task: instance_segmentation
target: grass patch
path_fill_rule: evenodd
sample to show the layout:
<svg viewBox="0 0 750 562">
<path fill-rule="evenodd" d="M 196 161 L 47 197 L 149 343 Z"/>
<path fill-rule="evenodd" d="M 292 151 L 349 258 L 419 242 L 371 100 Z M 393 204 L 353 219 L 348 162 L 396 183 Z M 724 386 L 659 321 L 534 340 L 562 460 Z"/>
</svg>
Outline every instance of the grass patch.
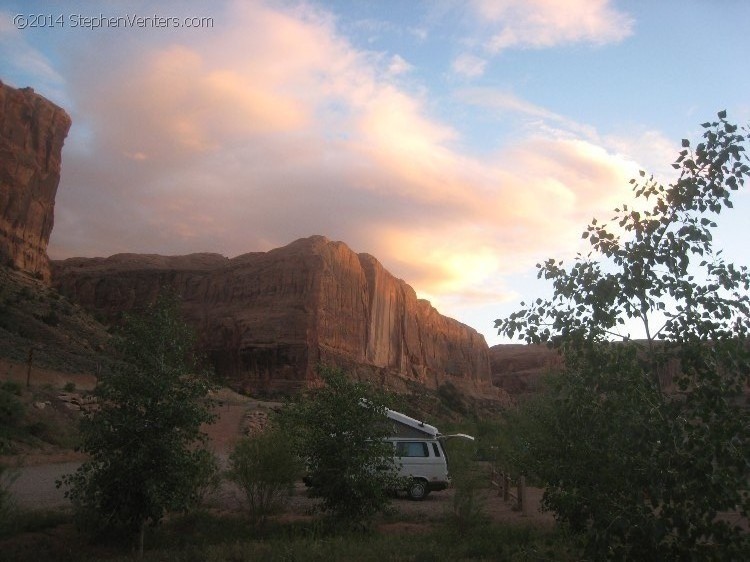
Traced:
<svg viewBox="0 0 750 562">
<path fill-rule="evenodd" d="M 504 560 L 525 562 L 554 560 L 562 562 L 580 560 L 580 554 L 572 541 L 560 531 L 535 528 L 530 526 L 483 524 L 462 533 L 447 525 L 434 522 L 427 532 L 420 533 L 338 532 L 320 519 L 291 522 L 268 521 L 263 525 L 254 524 L 246 514 L 218 515 L 203 510 L 191 514 L 175 516 L 156 529 L 149 529 L 146 544 L 150 546 L 145 553 L 144 561 L 263 561 L 334 562 L 356 560 L 366 562 L 403 561 L 430 562 L 476 560 Z M 52 559 L 60 562 L 70 560 L 137 560 L 131 542 L 121 539 L 88 544 L 70 524 L 71 516 L 66 512 L 25 512 L 11 538 L 0 539 L 0 552 L 10 560 L 33 561 Z"/>
<path fill-rule="evenodd" d="M 218 517 L 204 512 L 177 518 L 155 531 L 146 543 L 154 547 L 145 553 L 145 561 L 256 561 L 341 562 L 354 560 L 366 562 L 399 561 L 420 561 L 501 560 L 526 561 L 557 560 L 562 562 L 578 560 L 579 556 L 569 540 L 560 532 L 515 525 L 481 525 L 468 532 L 460 533 L 438 523 L 427 533 L 395 533 L 359 532 L 339 533 L 319 520 L 283 524 L 271 522 L 263 526 L 253 525 L 248 517 Z M 130 560 L 135 559 L 128 555 L 116 560 Z"/>
</svg>

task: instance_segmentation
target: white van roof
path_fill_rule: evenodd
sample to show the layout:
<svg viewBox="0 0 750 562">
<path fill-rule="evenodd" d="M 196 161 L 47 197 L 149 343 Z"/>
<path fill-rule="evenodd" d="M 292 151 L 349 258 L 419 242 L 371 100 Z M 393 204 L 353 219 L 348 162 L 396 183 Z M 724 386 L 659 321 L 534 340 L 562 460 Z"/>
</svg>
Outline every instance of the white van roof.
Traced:
<svg viewBox="0 0 750 562">
<path fill-rule="evenodd" d="M 435 438 L 439 436 L 440 434 L 437 428 L 431 425 L 415 419 L 394 410 L 386 409 L 387 417 L 392 420 L 407 426 L 425 434 L 430 437 Z"/>
</svg>

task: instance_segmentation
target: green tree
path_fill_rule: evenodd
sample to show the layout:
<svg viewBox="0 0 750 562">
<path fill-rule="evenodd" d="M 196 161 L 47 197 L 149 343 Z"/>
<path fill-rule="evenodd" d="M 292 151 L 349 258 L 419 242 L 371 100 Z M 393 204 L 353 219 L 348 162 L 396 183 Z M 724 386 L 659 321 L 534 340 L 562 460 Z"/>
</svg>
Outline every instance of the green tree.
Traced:
<svg viewBox="0 0 750 562">
<path fill-rule="evenodd" d="M 324 368 L 321 373 L 325 386 L 298 398 L 281 412 L 280 422 L 292 439 L 296 452 L 306 463 L 313 493 L 322 499 L 322 509 L 339 524 L 354 525 L 362 524 L 387 507 L 390 497 L 388 493 L 399 485 L 392 444 L 383 440 L 393 431 L 386 415 L 388 395 L 367 384 L 350 380 L 341 370 Z"/>
<path fill-rule="evenodd" d="M 289 438 L 283 432 L 274 428 L 240 440 L 229 457 L 229 478 L 240 486 L 245 493 L 251 515 L 257 521 L 263 522 L 267 516 L 279 508 L 302 471 L 299 460 L 289 446 Z"/>
<path fill-rule="evenodd" d="M 194 505 L 215 471 L 213 454 L 201 447 L 207 438 L 201 431 L 201 425 L 214 420 L 207 394 L 210 388 L 207 373 L 201 369 L 194 353 L 194 341 L 191 331 L 180 318 L 178 297 L 170 293 L 162 296 L 141 315 L 128 315 L 116 344 L 121 363 L 119 367 L 101 377 L 94 392 L 99 406 L 81 420 L 82 450 L 91 456 L 74 474 L 66 476 L 58 485 L 70 486 L 65 495 L 71 499 L 79 522 L 94 532 L 116 529 L 139 535 L 142 553 L 145 524 L 158 524 L 168 511 L 185 510 Z"/>
<path fill-rule="evenodd" d="M 641 180 L 632 180 L 637 203 L 642 202 L 643 209 L 619 208 L 609 225 L 593 221 L 582 235 L 592 246 L 588 255 L 578 255 L 569 269 L 553 258 L 538 266 L 538 276 L 553 283 L 553 297 L 537 300 L 495 324 L 500 333 L 512 337 L 519 334 L 528 342 L 554 344 L 565 357 L 563 372 L 550 385 L 547 395 L 528 404 L 521 417 L 516 460 L 546 483 L 544 505 L 585 536 L 589 553 L 596 558 L 659 560 L 684 559 L 749 559 L 750 539 L 725 513 L 737 511 L 747 515 L 750 504 L 750 415 L 743 392 L 750 378 L 748 335 L 750 274 L 746 268 L 727 263 L 712 243 L 718 214 L 732 206 L 731 193 L 741 187 L 750 172 L 745 151 L 749 137 L 728 121 L 723 111 L 715 122 L 703 123 L 704 136 L 694 148 L 687 139 L 673 167 L 679 172 L 675 181 L 666 187 L 641 172 Z M 632 322 L 640 322 L 646 337 L 636 342 L 621 332 Z"/>
</svg>

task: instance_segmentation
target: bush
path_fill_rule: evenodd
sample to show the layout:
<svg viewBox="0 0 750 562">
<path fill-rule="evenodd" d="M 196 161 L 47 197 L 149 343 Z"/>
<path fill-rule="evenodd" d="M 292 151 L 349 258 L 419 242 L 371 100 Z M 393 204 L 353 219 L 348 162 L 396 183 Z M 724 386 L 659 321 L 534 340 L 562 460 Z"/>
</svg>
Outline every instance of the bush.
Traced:
<svg viewBox="0 0 750 562">
<path fill-rule="evenodd" d="M 4 381 L 0 387 L 0 390 L 2 390 L 20 397 L 22 393 L 22 387 L 18 382 L 12 381 Z"/>
<path fill-rule="evenodd" d="M 10 485 L 16 477 L 16 473 L 10 470 L 5 466 L 0 463 L 0 538 L 12 530 L 12 522 L 14 518 L 15 506 L 14 502 L 9 490 Z M 7 443 L 1 432 L 0 434 L 0 454 L 5 454 L 7 447 Z"/>
<path fill-rule="evenodd" d="M 51 310 L 40 318 L 46 324 L 50 326 L 55 327 L 59 325 L 60 319 L 58 315 L 55 310 Z"/>
<path fill-rule="evenodd" d="M 15 476 L 7 467 L 0 465 L 0 538 L 12 531 L 14 516 L 16 510 L 16 506 L 10 493 L 9 488 Z"/>
<path fill-rule="evenodd" d="M 71 381 L 66 383 L 63 388 L 66 392 L 74 392 L 76 389 L 76 385 L 75 383 Z"/>
<path fill-rule="evenodd" d="M 278 510 L 283 504 L 284 496 L 288 494 L 301 470 L 297 457 L 290 449 L 288 437 L 278 430 L 269 430 L 260 434 L 242 439 L 236 446 L 229 459 L 229 478 L 240 486 L 245 493 L 252 518 L 257 521 L 264 521 L 266 516 Z"/>
<path fill-rule="evenodd" d="M 4 427 L 14 427 L 18 425 L 22 419 L 24 414 L 24 406 L 15 395 L 9 392 L 4 389 L 0 389 L 0 430 Z"/>
<path fill-rule="evenodd" d="M 447 381 L 439 386 L 437 390 L 438 396 L 443 404 L 449 409 L 460 414 L 465 415 L 467 414 L 467 408 L 462 395 L 455 385 L 449 381 Z"/>
<path fill-rule="evenodd" d="M 450 472 L 454 493 L 451 511 L 448 515 L 448 520 L 459 533 L 463 533 L 489 520 L 484 509 L 484 500 L 481 495 L 487 483 L 487 475 L 482 472 L 481 467 L 474 460 L 475 443 L 465 441 L 461 439 L 455 439 L 448 442 L 448 452 L 450 460 Z"/>
</svg>

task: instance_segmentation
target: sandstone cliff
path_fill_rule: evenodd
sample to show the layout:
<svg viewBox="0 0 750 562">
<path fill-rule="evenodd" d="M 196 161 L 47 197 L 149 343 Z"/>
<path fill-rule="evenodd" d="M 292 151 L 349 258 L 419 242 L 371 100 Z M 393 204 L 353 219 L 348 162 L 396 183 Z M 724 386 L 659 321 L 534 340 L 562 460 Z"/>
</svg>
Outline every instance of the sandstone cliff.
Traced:
<svg viewBox="0 0 750 562">
<path fill-rule="evenodd" d="M 491 347 L 489 352 L 493 384 L 513 395 L 537 392 L 539 388 L 544 375 L 562 367 L 562 358 L 557 351 L 544 345 L 502 344 Z"/>
<path fill-rule="evenodd" d="M 67 113 L 29 88 L 15 89 L 0 82 L 0 261 L 49 281 L 50 275 L 49 262 L 46 251 L 53 224 L 54 203 L 60 176 L 62 146 L 71 125 L 71 120 Z"/>
<path fill-rule="evenodd" d="M 162 286 L 173 286 L 183 297 L 186 317 L 196 328 L 202 345 L 221 374 L 229 378 L 237 387 L 287 390 L 312 381 L 319 363 L 343 366 L 360 378 L 375 379 L 402 391 L 412 382 L 434 389 L 448 381 L 474 396 L 497 397 L 498 391 L 491 385 L 488 349 L 484 337 L 471 328 L 439 314 L 427 301 L 418 299 L 412 287 L 388 273 L 372 255 L 354 253 L 345 244 L 314 236 L 265 253 L 250 253 L 230 259 L 211 253 L 174 257 L 121 254 L 106 258 L 75 258 L 53 263 L 53 283 L 62 293 L 108 318 L 153 300 Z"/>
</svg>

